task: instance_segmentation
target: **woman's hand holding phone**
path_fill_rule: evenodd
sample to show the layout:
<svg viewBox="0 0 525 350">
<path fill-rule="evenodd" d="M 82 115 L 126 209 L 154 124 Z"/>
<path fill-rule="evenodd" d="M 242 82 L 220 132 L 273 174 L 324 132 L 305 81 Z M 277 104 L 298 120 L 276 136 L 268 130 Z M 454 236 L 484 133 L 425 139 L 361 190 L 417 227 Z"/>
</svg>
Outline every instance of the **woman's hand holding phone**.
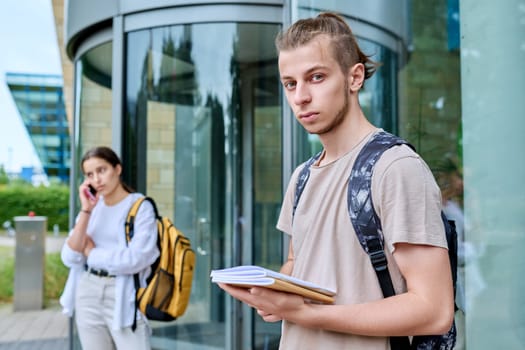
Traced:
<svg viewBox="0 0 525 350">
<path fill-rule="evenodd" d="M 87 190 L 85 190 L 86 197 L 93 201 L 97 200 L 96 199 L 96 191 L 94 187 L 92 185 L 88 184 Z"/>
<path fill-rule="evenodd" d="M 82 203 L 83 208 L 91 210 L 94 206 L 96 204 L 97 198 L 97 193 L 95 189 L 92 185 L 87 182 L 83 182 L 85 183 L 81 184 L 79 189 L 80 195 L 80 199 Z"/>
</svg>

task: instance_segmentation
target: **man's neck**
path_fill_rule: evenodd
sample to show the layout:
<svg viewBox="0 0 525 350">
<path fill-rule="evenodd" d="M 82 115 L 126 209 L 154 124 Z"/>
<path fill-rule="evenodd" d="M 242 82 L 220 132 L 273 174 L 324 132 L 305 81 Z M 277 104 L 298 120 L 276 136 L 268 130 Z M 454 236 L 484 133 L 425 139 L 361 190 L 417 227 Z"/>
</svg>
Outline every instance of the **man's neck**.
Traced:
<svg viewBox="0 0 525 350">
<path fill-rule="evenodd" d="M 338 159 L 349 152 L 364 140 L 369 135 L 377 129 L 376 127 L 369 122 L 361 111 L 359 109 L 359 113 L 353 116 L 349 115 L 347 117 L 336 129 L 325 134 L 319 135 L 320 140 L 324 148 L 324 155 L 319 164 L 326 164 Z"/>
</svg>

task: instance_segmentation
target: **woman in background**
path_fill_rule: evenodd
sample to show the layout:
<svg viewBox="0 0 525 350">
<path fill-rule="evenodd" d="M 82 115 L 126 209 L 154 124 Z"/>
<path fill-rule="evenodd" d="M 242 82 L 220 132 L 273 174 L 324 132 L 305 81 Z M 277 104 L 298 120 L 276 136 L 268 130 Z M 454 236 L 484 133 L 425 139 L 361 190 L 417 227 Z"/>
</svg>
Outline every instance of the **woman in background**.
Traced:
<svg viewBox="0 0 525 350">
<path fill-rule="evenodd" d="M 128 212 L 134 202 L 143 195 L 134 191 L 121 180 L 122 165 L 120 160 L 113 150 L 107 147 L 97 147 L 86 152 L 81 161 L 80 166 L 85 178 L 78 189 L 81 207 L 72 230 L 62 249 L 62 259 L 65 265 L 71 269 L 63 294 L 60 300 L 66 314 L 73 316 L 73 310 L 81 344 L 83 349 L 135 349 L 139 350 L 150 349 L 150 330 L 145 316 L 137 311 L 136 329 L 131 329 L 135 319 L 135 288 L 133 275 L 139 272 L 140 286 L 145 286 L 145 280 L 150 272 L 150 266 L 160 254 L 156 245 L 157 235 L 157 225 L 153 207 L 147 202 L 140 206 L 135 222 L 134 238 L 127 245 L 125 233 L 125 223 Z"/>
</svg>

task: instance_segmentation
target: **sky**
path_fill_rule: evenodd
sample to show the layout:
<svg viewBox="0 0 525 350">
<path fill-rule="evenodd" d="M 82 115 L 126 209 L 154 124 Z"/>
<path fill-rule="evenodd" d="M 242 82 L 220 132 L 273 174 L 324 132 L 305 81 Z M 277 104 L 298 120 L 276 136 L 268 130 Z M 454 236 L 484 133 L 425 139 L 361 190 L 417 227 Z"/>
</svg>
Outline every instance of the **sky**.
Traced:
<svg viewBox="0 0 525 350">
<path fill-rule="evenodd" d="M 23 167 L 32 167 L 41 168 L 40 162 L 18 112 L 5 80 L 6 73 L 53 74 L 62 75 L 59 51 L 54 23 L 51 0 L 1 0 L 0 5 L 0 141 L 0 164 L 9 172 L 18 172 Z"/>
</svg>

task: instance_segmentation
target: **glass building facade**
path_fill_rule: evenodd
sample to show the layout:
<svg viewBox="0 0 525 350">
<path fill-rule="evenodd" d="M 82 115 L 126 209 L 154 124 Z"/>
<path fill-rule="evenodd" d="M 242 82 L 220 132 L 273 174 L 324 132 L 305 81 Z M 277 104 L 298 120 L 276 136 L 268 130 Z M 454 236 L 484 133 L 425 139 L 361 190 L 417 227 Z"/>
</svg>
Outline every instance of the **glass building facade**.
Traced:
<svg viewBox="0 0 525 350">
<path fill-rule="evenodd" d="M 525 224 L 522 218 L 525 192 L 518 182 L 525 177 L 525 164 L 518 151 L 523 149 L 524 107 L 519 98 L 525 90 L 522 63 L 525 53 L 523 42 L 525 7 L 517 0 L 495 6 L 490 0 L 370 1 L 191 1 L 124 1 L 118 2 L 69 0 L 65 9 L 66 50 L 75 67 L 72 182 L 75 189 L 81 179 L 77 164 L 84 151 L 95 145 L 111 145 L 123 158 L 125 180 L 136 189 L 155 198 L 162 214 L 172 217 L 177 226 L 191 238 L 198 256 L 190 304 L 184 316 L 172 323 L 152 322 L 153 334 L 152 342 L 154 349 L 277 349 L 281 325 L 265 323 L 249 308 L 230 299 L 209 281 L 209 270 L 243 264 L 256 264 L 278 270 L 286 254 L 288 240 L 275 227 L 283 193 L 293 168 L 319 149 L 319 142 L 297 126 L 280 88 L 274 39 L 278 31 L 298 19 L 313 16 L 325 9 L 340 12 L 352 27 L 364 51 L 383 65 L 359 96 L 362 108 L 373 123 L 410 140 L 433 170 L 444 194 L 448 192 L 462 226 L 460 279 L 461 311 L 456 314 L 460 337 L 457 349 L 521 349 L 525 315 L 520 278 L 525 266 L 522 254 Z M 79 209 L 72 205 L 70 218 Z"/>
<path fill-rule="evenodd" d="M 68 122 L 66 116 L 63 95 L 63 83 L 62 76 L 39 74 L 6 73 L 6 81 L 21 118 L 36 151 L 45 173 L 49 179 L 57 179 L 61 182 L 68 183 L 71 157 L 70 153 L 71 147 Z"/>
</svg>

